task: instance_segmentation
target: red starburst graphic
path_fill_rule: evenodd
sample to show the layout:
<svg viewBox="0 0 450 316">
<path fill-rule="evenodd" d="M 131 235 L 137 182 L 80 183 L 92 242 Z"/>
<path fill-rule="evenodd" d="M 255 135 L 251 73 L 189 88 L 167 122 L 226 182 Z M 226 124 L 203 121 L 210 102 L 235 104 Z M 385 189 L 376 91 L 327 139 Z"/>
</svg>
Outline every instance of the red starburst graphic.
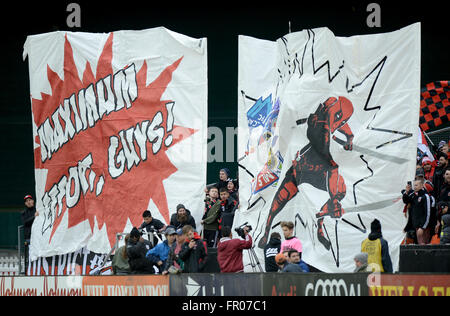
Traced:
<svg viewBox="0 0 450 316">
<path fill-rule="evenodd" d="M 115 234 L 122 231 L 128 218 L 135 227 L 142 222 L 142 214 L 152 199 L 167 223 L 169 222 L 169 211 L 163 181 L 178 170 L 165 154 L 168 148 L 196 132 L 192 129 L 179 126 L 168 126 L 168 121 L 174 121 L 165 105 L 177 100 L 161 100 L 162 95 L 172 80 L 172 76 L 182 61 L 182 57 L 164 69 L 154 81 L 147 85 L 147 64 L 145 60 L 138 72 L 134 71 L 136 88 L 133 96 L 128 96 L 128 103 L 122 99 L 127 90 L 119 91 L 120 85 L 112 66 L 114 33 L 110 33 L 98 61 L 95 77 L 88 61 L 81 80 L 75 64 L 72 47 L 66 35 L 64 49 L 64 75 L 63 79 L 47 65 L 47 74 L 51 89 L 51 95 L 41 93 L 41 100 L 32 98 L 32 108 L 35 122 L 39 132 L 35 142 L 40 145 L 35 150 L 35 168 L 48 170 L 43 201 L 52 210 L 46 213 L 48 226 L 51 230 L 50 240 L 60 224 L 65 212 L 68 211 L 68 228 L 72 227 L 88 219 L 93 232 L 95 217 L 100 230 L 105 223 L 111 246 L 115 240 Z M 119 135 L 127 139 L 128 143 L 120 143 L 113 149 L 115 157 L 120 149 L 134 152 L 134 157 L 140 159 L 130 166 L 128 162 L 123 162 L 123 172 L 118 176 L 111 176 L 108 166 L 118 167 L 118 162 L 111 162 L 111 136 L 120 139 Z M 134 128 L 142 132 L 144 121 L 151 122 L 155 117 L 162 118 L 157 127 L 164 128 L 164 132 L 145 142 L 145 147 L 127 133 Z M 89 121 L 89 116 L 81 106 L 81 96 L 88 98 L 88 91 L 94 96 L 99 116 Z M 115 109 L 101 110 L 100 101 L 110 97 L 109 104 L 117 104 Z M 134 64 L 115 71 L 123 78 L 128 68 L 128 75 L 133 74 L 130 67 Z M 91 164 L 87 167 L 79 163 L 90 154 Z M 152 148 L 158 141 L 162 142 L 159 152 L 153 153 Z M 57 136 L 66 142 L 55 145 Z M 48 130 L 53 131 L 50 138 Z"/>
</svg>

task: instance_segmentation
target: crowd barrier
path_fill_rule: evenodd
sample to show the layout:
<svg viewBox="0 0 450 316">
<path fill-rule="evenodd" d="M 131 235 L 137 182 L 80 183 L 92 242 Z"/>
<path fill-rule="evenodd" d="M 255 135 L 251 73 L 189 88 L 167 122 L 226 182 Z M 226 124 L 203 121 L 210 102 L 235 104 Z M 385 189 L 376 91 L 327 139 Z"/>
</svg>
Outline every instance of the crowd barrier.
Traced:
<svg viewBox="0 0 450 316">
<path fill-rule="evenodd" d="M 343 274 L 309 273 L 302 274 L 292 273 L 253 273 L 223 274 L 197 273 L 199 274 L 159 275 L 101 276 L 0 276 L 0 296 L 231 296 L 235 297 L 244 296 L 250 297 L 275 296 L 450 296 L 450 274 L 359 274 L 349 273 Z"/>
<path fill-rule="evenodd" d="M 438 273 L 450 273 L 450 245 L 402 245 L 400 248 L 400 252 L 399 271 L 405 273 L 425 273 L 431 271 Z"/>
</svg>

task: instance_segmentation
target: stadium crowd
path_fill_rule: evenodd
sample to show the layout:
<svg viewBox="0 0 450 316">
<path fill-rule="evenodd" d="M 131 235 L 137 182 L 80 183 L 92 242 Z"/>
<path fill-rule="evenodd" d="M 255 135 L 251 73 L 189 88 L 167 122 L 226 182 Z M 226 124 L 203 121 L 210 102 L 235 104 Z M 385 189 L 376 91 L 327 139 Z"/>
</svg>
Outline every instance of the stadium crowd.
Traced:
<svg viewBox="0 0 450 316">
<path fill-rule="evenodd" d="M 142 215 L 143 223 L 139 228 L 134 227 L 125 238 L 125 245 L 116 250 L 112 262 L 113 272 L 118 275 L 129 274 L 162 274 L 186 272 L 203 272 L 208 260 L 208 248 L 218 248 L 218 263 L 222 272 L 243 272 L 242 257 L 242 250 L 252 248 L 252 239 L 247 230 L 238 238 L 232 239 L 232 231 L 234 215 L 239 206 L 239 183 L 237 179 L 232 179 L 228 168 L 222 168 L 219 173 L 219 180 L 205 189 L 204 212 L 200 222 L 203 229 L 198 232 L 195 220 L 188 209 L 182 204 L 177 205 L 176 211 L 171 217 L 169 226 L 153 217 L 150 210 L 145 210 Z M 418 150 L 415 180 L 408 181 L 401 194 L 405 205 L 403 212 L 409 221 L 404 229 L 406 233 L 405 244 L 450 244 L 450 214 L 448 210 L 450 202 L 450 183 L 449 146 L 447 142 L 441 141 L 435 150 L 436 154 L 430 157 Z M 302 259 L 302 243 L 294 234 L 294 224 L 290 222 L 281 222 L 284 240 L 279 233 L 273 232 L 264 249 L 265 272 L 308 272 L 314 268 L 306 264 Z M 380 222 L 375 219 L 371 224 L 371 232 L 366 240 L 362 242 L 361 251 L 355 251 L 355 272 L 368 272 L 373 271 L 392 272 L 392 265 L 387 241 L 383 239 Z M 31 226 L 35 217 L 39 215 L 34 206 L 34 199 L 28 194 L 25 198 L 25 210 L 22 214 L 22 219 L 25 226 L 25 239 L 27 245 L 30 241 Z M 370 244 L 375 242 L 379 244 L 379 253 L 371 253 L 369 249 L 374 248 Z M 145 232 L 151 239 L 142 238 Z"/>
</svg>

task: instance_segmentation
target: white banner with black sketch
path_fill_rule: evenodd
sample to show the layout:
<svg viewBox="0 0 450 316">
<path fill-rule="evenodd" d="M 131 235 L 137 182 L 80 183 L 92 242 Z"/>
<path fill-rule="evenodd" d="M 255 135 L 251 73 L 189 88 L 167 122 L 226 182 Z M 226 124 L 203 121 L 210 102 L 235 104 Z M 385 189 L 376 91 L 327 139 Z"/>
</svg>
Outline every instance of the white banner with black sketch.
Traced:
<svg viewBox="0 0 450 316">
<path fill-rule="evenodd" d="M 264 262 L 262 249 L 273 231 L 281 232 L 280 221 L 291 221 L 295 223 L 295 234 L 303 244 L 303 261 L 325 272 L 350 272 L 354 270 L 353 256 L 361 250 L 361 242 L 370 234 L 370 224 L 375 218 L 381 221 L 383 236 L 388 242 L 395 271 L 398 266 L 399 246 L 404 237 L 403 229 L 406 223 L 400 192 L 414 176 L 417 145 L 417 128 L 419 117 L 420 85 L 420 23 L 389 33 L 337 38 L 328 28 L 311 29 L 289 34 L 274 42 L 243 36 L 239 37 L 239 118 L 240 208 L 235 217 L 235 226 L 247 222 L 254 227 L 255 249 L 260 261 Z"/>
</svg>

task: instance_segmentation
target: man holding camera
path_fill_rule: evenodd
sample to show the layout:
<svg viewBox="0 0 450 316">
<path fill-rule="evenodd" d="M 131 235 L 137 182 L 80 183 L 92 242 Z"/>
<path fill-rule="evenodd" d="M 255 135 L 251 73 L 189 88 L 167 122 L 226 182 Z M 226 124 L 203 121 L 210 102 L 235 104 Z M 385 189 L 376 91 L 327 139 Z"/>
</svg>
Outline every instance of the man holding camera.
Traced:
<svg viewBox="0 0 450 316">
<path fill-rule="evenodd" d="M 248 232 L 252 229 L 248 226 L 242 227 L 242 235 L 243 239 L 232 238 L 232 229 L 228 226 L 224 226 L 221 231 L 223 236 L 220 240 L 217 251 L 217 259 L 222 273 L 230 273 L 243 272 L 244 269 L 243 264 L 243 250 L 252 248 L 252 239 Z"/>
<path fill-rule="evenodd" d="M 152 247 L 151 243 L 142 238 L 142 232 L 135 227 L 134 226 L 130 233 L 130 237 L 126 246 L 126 251 L 128 259 L 132 274 L 154 274 L 155 272 L 153 267 L 156 263 L 147 258 L 146 254 Z"/>
</svg>

